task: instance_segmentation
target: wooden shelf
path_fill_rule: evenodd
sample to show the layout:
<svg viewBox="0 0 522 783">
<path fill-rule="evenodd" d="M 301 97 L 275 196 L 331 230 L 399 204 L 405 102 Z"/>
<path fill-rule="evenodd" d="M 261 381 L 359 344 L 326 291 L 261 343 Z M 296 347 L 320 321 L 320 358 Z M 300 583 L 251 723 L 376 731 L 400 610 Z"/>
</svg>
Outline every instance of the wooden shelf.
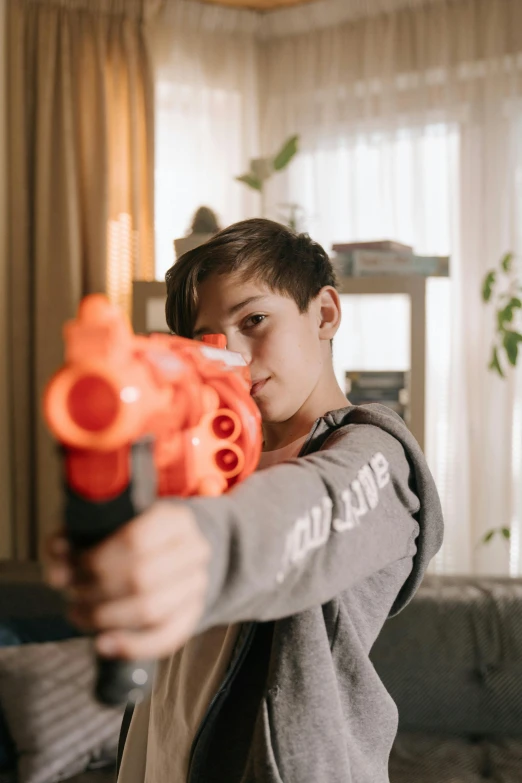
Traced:
<svg viewBox="0 0 522 783">
<path fill-rule="evenodd" d="M 163 281 L 144 281 L 134 280 L 132 292 L 132 325 L 135 332 L 143 334 L 148 332 L 147 315 L 148 301 L 158 299 L 166 301 L 166 283 Z M 165 322 L 165 332 L 169 331 Z"/>
<path fill-rule="evenodd" d="M 425 444 L 425 389 L 426 367 L 426 282 L 428 278 L 418 275 L 371 276 L 365 277 L 350 277 L 339 275 L 338 280 L 339 284 L 338 289 L 341 294 L 352 295 L 394 295 L 401 294 L 409 296 L 411 304 L 410 337 L 410 429 L 423 451 Z"/>
</svg>

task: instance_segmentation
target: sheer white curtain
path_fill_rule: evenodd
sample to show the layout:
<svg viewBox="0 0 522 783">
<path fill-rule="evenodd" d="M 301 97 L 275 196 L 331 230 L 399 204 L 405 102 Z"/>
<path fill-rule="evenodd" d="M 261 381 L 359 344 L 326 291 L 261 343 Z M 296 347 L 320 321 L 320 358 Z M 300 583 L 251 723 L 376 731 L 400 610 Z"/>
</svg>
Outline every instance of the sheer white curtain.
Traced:
<svg viewBox="0 0 522 783">
<path fill-rule="evenodd" d="M 155 69 L 156 105 L 156 276 L 161 279 L 174 260 L 172 239 L 186 235 L 193 214 L 199 206 L 206 205 L 214 209 L 223 226 L 251 215 L 256 211 L 256 200 L 243 185 L 234 181 L 234 176 L 243 174 L 249 159 L 258 153 L 258 136 L 257 53 L 254 35 L 256 16 L 245 12 L 220 13 L 221 10 L 195 3 L 173 2 L 166 4 L 149 27 L 149 41 Z"/>
<path fill-rule="evenodd" d="M 335 241 L 387 237 L 410 243 L 421 253 L 451 253 L 452 281 L 431 280 L 428 305 L 427 454 L 441 494 L 446 520 L 446 541 L 432 567 L 441 572 L 521 573 L 520 545 L 520 472 L 516 473 L 520 438 L 520 387 L 514 374 L 502 382 L 486 370 L 493 327 L 492 313 L 480 301 L 481 278 L 508 248 L 520 252 L 521 166 L 519 97 L 522 93 L 522 5 L 515 0 L 434 0 L 419 4 L 381 0 L 381 14 L 365 15 L 360 3 L 348 2 L 343 7 L 354 13 L 343 23 L 314 30 L 307 26 L 304 14 L 280 16 L 284 33 L 273 18 L 261 51 L 263 82 L 261 112 L 263 149 L 269 150 L 286 134 L 300 132 L 304 151 L 285 177 L 275 181 L 268 202 L 295 201 L 303 205 L 309 231 L 328 247 Z M 486 529 L 512 523 L 512 545 L 498 538 L 485 547 L 476 546 Z M 345 340 L 370 339 L 356 331 Z M 339 3 L 322 4 L 342 14 Z"/>
<path fill-rule="evenodd" d="M 469 468 L 471 479 L 470 510 L 478 530 L 482 531 L 491 525 L 512 524 L 513 536 L 510 550 L 498 539 L 491 548 L 479 548 L 474 562 L 479 571 L 501 570 L 513 574 L 522 573 L 520 488 L 522 484 L 520 453 L 522 430 L 520 419 L 522 388 L 519 371 L 510 373 L 506 382 L 484 369 L 488 361 L 494 322 L 492 310 L 483 306 L 475 294 L 480 277 L 509 248 L 519 256 L 522 252 L 522 193 L 521 188 L 522 166 L 522 106 L 516 102 L 499 102 L 491 100 L 478 121 L 472 121 L 462 126 L 459 265 L 455 296 L 460 326 L 461 365 L 455 369 L 464 377 L 468 420 Z"/>
<path fill-rule="evenodd" d="M 289 170 L 284 193 L 279 198 L 296 198 L 303 207 L 303 227 L 328 248 L 336 241 L 389 237 L 411 244 L 421 254 L 448 255 L 457 244 L 455 217 L 459 206 L 458 174 L 460 159 L 460 134 L 458 124 L 441 124 L 345 134 L 336 140 L 318 138 L 313 148 L 304 151 Z M 454 398 L 463 398 L 463 391 L 454 388 L 460 377 L 451 372 L 452 322 L 451 290 L 448 279 L 433 279 L 428 282 L 427 317 L 427 345 L 426 453 L 441 493 L 447 521 L 446 548 L 433 565 L 441 570 L 469 570 L 471 566 L 471 543 L 475 532 L 470 518 L 467 483 L 462 481 L 462 470 L 453 471 L 454 464 L 466 465 L 466 438 L 449 436 L 463 426 L 461 409 L 450 401 Z M 334 358 L 340 383 L 345 369 L 408 369 L 410 365 L 409 346 L 409 302 L 398 301 L 398 297 L 344 297 L 342 327 L 334 343 Z"/>
</svg>

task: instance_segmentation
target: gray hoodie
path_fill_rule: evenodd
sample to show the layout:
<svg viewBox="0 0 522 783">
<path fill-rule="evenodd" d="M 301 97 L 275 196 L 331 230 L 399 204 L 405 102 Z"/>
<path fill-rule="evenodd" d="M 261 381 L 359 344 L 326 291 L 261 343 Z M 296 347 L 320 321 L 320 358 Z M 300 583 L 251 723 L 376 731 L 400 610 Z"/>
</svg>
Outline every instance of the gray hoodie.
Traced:
<svg viewBox="0 0 522 783">
<path fill-rule="evenodd" d="M 421 449 L 400 418 L 384 406 L 376 404 L 345 408 L 327 414 L 316 422 L 298 458 L 255 474 L 224 497 L 187 500 L 213 549 L 207 606 L 197 632 L 218 625 L 244 623 L 229 669 L 193 742 L 188 783 L 388 783 L 388 759 L 398 726 L 397 708 L 374 670 L 368 654 L 386 619 L 405 607 L 419 586 L 428 563 L 442 544 L 443 525 L 439 497 Z M 122 749 L 131 715 L 126 713 L 120 745 Z"/>
</svg>

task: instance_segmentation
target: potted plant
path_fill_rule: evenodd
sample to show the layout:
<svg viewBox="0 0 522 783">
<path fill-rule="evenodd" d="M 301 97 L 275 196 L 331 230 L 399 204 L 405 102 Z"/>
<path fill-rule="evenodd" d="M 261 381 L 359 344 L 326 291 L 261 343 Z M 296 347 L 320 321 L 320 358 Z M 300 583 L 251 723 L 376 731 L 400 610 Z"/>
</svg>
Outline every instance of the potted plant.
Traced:
<svg viewBox="0 0 522 783">
<path fill-rule="evenodd" d="M 285 169 L 298 151 L 299 135 L 293 135 L 286 140 L 275 156 L 271 157 L 252 159 L 250 162 L 250 170 L 246 173 L 235 178 L 238 181 L 259 192 L 261 199 L 261 216 L 266 217 L 266 192 L 265 187 L 267 182 L 275 174 Z M 295 214 L 293 211 L 291 217 L 293 218 Z"/>
<path fill-rule="evenodd" d="M 483 281 L 482 290 L 482 298 L 485 303 L 493 304 L 495 309 L 495 334 L 491 350 L 490 361 L 488 367 L 491 371 L 497 373 L 501 378 L 505 378 L 509 368 L 516 367 L 520 355 L 522 340 L 522 279 L 519 266 L 516 262 L 513 253 L 508 252 L 503 257 L 497 267 L 488 271 Z M 488 543 L 497 533 L 510 540 L 510 528 L 506 526 L 490 529 L 481 539 L 481 543 Z"/>
</svg>

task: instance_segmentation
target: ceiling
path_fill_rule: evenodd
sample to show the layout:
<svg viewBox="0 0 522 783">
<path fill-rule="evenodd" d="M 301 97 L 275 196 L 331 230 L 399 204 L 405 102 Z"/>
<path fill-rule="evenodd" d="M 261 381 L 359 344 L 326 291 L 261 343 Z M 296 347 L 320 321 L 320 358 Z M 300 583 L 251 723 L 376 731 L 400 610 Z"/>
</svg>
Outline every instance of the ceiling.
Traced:
<svg viewBox="0 0 522 783">
<path fill-rule="evenodd" d="M 192 2 L 204 2 L 208 4 L 247 9 L 259 11 L 268 11 L 283 8 L 308 4 L 316 0 L 192 0 Z"/>
</svg>

